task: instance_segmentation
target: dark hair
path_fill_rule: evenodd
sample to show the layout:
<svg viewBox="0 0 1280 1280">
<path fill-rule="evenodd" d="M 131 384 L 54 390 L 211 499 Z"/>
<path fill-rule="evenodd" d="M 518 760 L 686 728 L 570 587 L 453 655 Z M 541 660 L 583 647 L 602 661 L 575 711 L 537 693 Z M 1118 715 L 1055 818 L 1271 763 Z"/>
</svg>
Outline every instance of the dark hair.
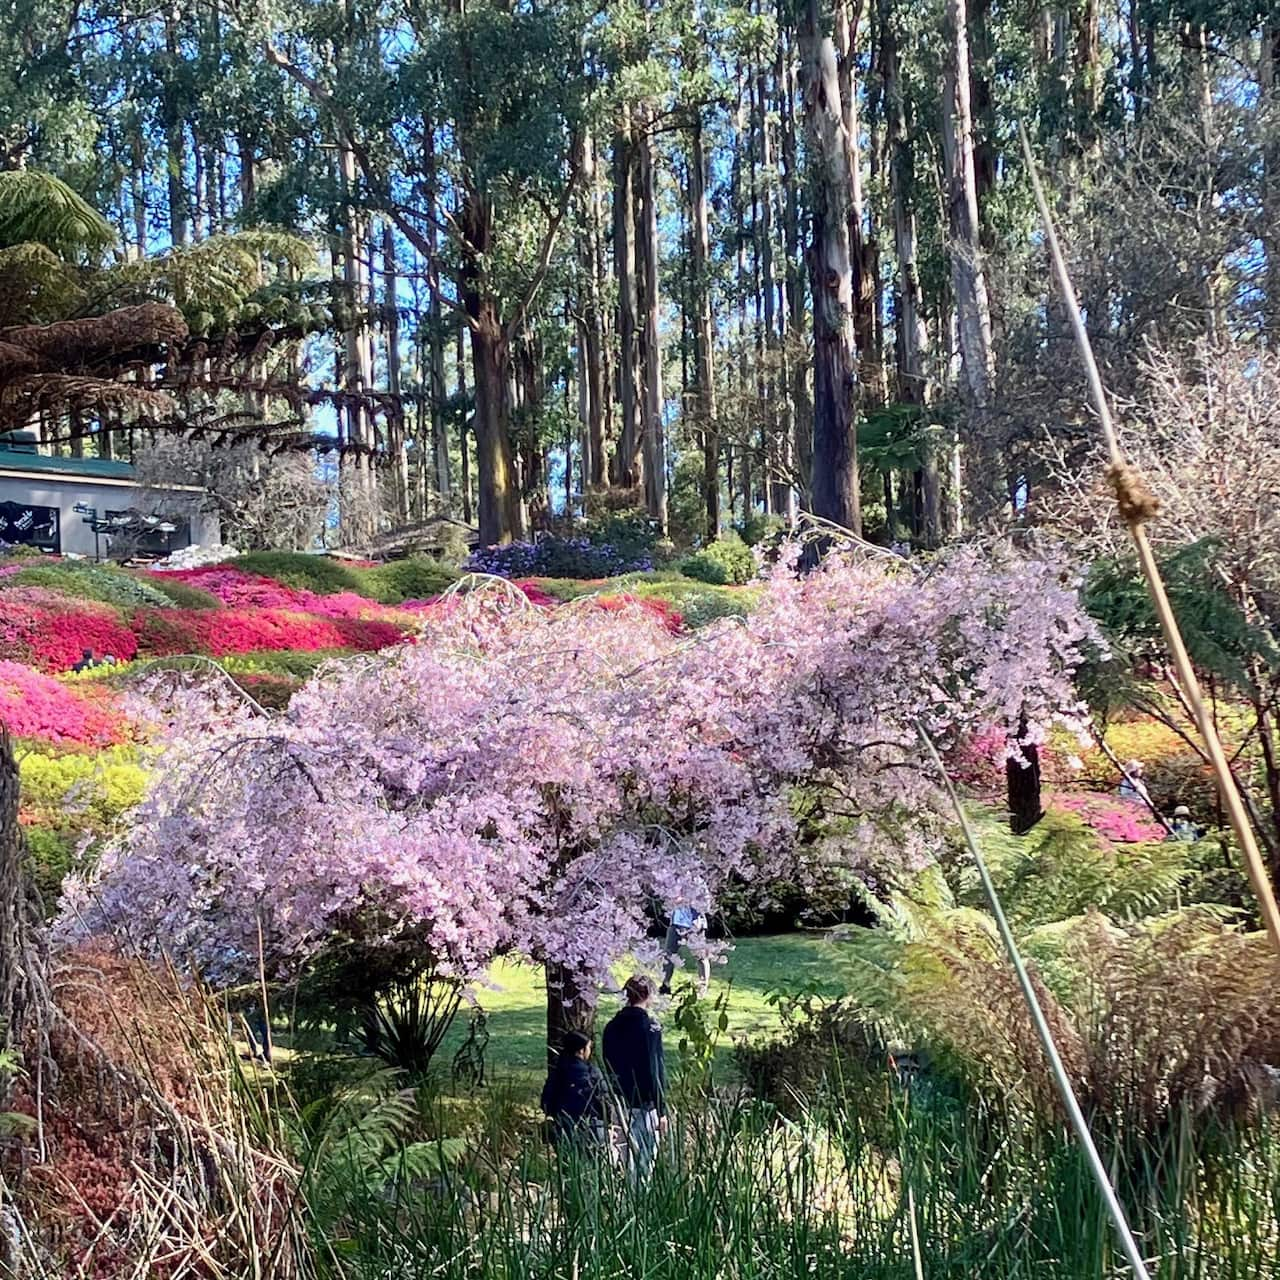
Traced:
<svg viewBox="0 0 1280 1280">
<path fill-rule="evenodd" d="M 578 1031 L 569 1031 L 562 1037 L 559 1059 L 560 1063 L 567 1063 L 581 1054 L 582 1050 L 592 1043 L 591 1038 L 582 1032 Z"/>
<path fill-rule="evenodd" d="M 630 1005 L 642 1004 L 654 995 L 654 986 L 652 981 L 647 975 L 637 974 L 628 979 L 623 988 Z"/>
</svg>

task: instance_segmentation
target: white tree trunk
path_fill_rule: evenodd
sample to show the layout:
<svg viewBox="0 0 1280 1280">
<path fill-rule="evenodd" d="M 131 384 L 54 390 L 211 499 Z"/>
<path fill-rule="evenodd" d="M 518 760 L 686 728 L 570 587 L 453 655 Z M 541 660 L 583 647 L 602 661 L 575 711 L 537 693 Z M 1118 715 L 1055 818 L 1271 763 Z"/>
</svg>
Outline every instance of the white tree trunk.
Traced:
<svg viewBox="0 0 1280 1280">
<path fill-rule="evenodd" d="M 958 316 L 962 366 L 967 396 L 973 406 L 984 409 L 990 400 L 993 366 L 990 311 L 980 241 L 970 99 L 970 71 L 966 0 L 945 0 L 945 29 L 949 48 L 943 78 L 943 145 L 952 274 Z"/>
</svg>

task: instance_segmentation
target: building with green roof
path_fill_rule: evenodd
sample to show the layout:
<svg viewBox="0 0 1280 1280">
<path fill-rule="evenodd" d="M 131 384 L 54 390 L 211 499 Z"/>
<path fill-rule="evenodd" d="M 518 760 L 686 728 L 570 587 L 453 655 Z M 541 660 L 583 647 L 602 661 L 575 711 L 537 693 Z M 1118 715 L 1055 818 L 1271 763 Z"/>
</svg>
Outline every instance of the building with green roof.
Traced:
<svg viewBox="0 0 1280 1280">
<path fill-rule="evenodd" d="M 204 491 L 198 487 L 175 485 L 158 488 L 140 485 L 133 465 L 122 460 L 60 456 L 41 451 L 34 432 L 12 432 L 0 435 L 0 542 L 34 547 L 44 552 L 100 559 L 124 551 L 144 555 L 163 555 L 194 543 L 210 546 L 221 541 L 217 516 L 205 511 Z"/>
</svg>

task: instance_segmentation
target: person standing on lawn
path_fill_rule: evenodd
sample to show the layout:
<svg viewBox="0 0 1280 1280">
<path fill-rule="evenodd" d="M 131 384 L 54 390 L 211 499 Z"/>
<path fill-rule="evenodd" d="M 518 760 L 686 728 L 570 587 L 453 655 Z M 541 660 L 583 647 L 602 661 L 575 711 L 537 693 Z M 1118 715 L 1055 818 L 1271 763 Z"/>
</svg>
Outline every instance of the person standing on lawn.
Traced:
<svg viewBox="0 0 1280 1280">
<path fill-rule="evenodd" d="M 653 981 L 645 975 L 634 975 L 624 986 L 627 1003 L 606 1026 L 603 1036 L 603 1051 L 606 1066 L 622 1106 L 626 1165 L 630 1177 L 636 1184 L 647 1179 L 654 1165 L 660 1136 L 666 1129 L 666 1076 L 661 1028 L 648 1010 L 655 993 Z"/>
<path fill-rule="evenodd" d="M 679 905 L 672 911 L 664 945 L 666 956 L 660 994 L 668 995 L 671 991 L 671 983 L 675 967 L 675 958 L 681 948 L 687 946 L 690 936 L 696 932 L 706 931 L 706 917 L 689 905 Z M 701 995 L 705 995 L 709 986 L 711 974 L 710 958 L 703 953 L 696 956 L 699 971 Z"/>
</svg>

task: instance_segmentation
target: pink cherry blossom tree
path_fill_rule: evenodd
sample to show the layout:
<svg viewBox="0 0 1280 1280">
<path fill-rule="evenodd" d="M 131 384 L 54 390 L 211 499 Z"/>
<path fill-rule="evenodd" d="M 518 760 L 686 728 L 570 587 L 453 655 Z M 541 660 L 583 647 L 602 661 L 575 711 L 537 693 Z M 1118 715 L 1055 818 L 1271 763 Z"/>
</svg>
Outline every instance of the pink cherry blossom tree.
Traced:
<svg viewBox="0 0 1280 1280">
<path fill-rule="evenodd" d="M 831 555 L 818 571 L 800 575 L 793 547 L 768 572 L 753 615 L 682 637 L 639 606 L 606 613 L 582 603 L 540 610 L 505 594 L 478 592 L 446 602 L 412 644 L 323 669 L 276 719 L 239 709 L 172 715 L 163 769 L 127 836 L 107 853 L 93 881 L 69 886 L 63 913 L 68 927 L 111 931 L 145 953 L 167 952 L 218 982 L 244 981 L 257 971 L 260 943 L 269 977 L 298 974 L 338 940 L 376 951 L 415 949 L 443 973 L 478 978 L 495 953 L 512 950 L 547 964 L 555 1006 L 589 997 L 615 960 L 645 948 L 651 910 L 686 903 L 708 912 L 729 880 L 765 884 L 819 859 L 885 875 L 927 862 L 946 822 L 918 750 L 917 722 L 945 745 L 990 724 L 1024 725 L 1028 742 L 1077 710 L 1071 677 L 1092 637 L 1069 576 L 1054 562 L 964 549 L 924 569 L 854 553 Z"/>
</svg>

